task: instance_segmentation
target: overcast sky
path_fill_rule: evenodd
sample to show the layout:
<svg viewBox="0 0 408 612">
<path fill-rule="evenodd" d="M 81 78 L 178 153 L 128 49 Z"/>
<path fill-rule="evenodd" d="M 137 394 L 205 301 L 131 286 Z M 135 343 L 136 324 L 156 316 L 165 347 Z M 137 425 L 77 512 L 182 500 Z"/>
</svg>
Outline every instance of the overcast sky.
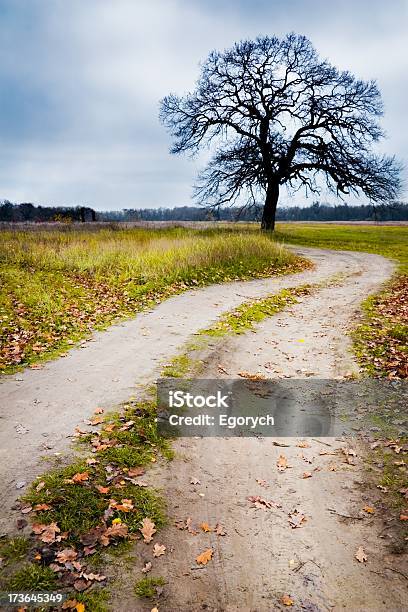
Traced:
<svg viewBox="0 0 408 612">
<path fill-rule="evenodd" d="M 408 3 L 403 0 L 336 0 L 173 0 L 0 0 L 0 199 L 59 205 L 87 204 L 99 210 L 191 204 L 192 187 L 199 164 L 186 158 L 169 155 L 170 138 L 158 121 L 158 101 L 170 91 L 181 93 L 193 88 L 198 72 L 198 65 L 212 49 L 224 49 L 240 39 L 266 35 L 283 35 L 290 31 L 308 35 L 320 54 L 342 69 L 348 69 L 361 79 L 377 78 L 385 104 L 384 126 L 389 136 L 382 149 L 395 154 L 408 165 L 407 95 L 408 91 Z M 284 202 L 290 204 L 290 199 L 284 194 Z"/>
</svg>

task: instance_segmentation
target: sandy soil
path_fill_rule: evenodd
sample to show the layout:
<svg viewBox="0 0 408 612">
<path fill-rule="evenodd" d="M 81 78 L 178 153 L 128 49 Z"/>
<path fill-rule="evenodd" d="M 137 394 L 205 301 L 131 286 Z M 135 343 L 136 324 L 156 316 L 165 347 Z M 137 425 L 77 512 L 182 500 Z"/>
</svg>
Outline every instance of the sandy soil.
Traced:
<svg viewBox="0 0 408 612">
<path fill-rule="evenodd" d="M 149 471 L 147 479 L 154 486 L 160 486 L 169 504 L 170 525 L 154 539 L 167 547 L 166 554 L 155 560 L 150 546 L 138 543 L 134 570 L 124 578 L 116 573 L 120 586 L 114 602 L 114 610 L 150 610 L 156 602 L 160 611 L 194 610 L 262 612 L 287 609 L 281 600 L 286 594 L 292 601 L 290 609 L 298 611 L 346 610 L 359 612 L 402 611 L 408 608 L 406 580 L 398 571 L 404 572 L 402 556 L 391 553 L 393 535 L 383 515 L 379 490 L 366 484 L 367 475 L 363 468 L 363 449 L 357 441 L 328 438 L 309 440 L 310 448 L 300 448 L 294 438 L 209 438 L 195 439 L 181 438 L 176 443 L 177 458 L 170 464 L 162 464 Z M 243 370 L 274 378 L 284 376 L 326 378 L 340 377 L 355 369 L 346 332 L 354 322 L 360 302 L 389 276 L 393 265 L 379 257 L 350 255 L 349 277 L 338 286 L 324 289 L 259 325 L 256 331 L 230 339 L 208 359 L 204 377 L 235 377 Z M 135 604 L 131 591 L 134 581 L 143 576 L 140 570 L 147 561 L 154 563 L 151 574 L 165 577 L 166 586 L 157 601 Z M 247 498 L 258 495 L 281 506 L 268 509 L 253 508 Z M 288 514 L 297 509 L 307 518 L 300 528 L 291 528 Z M 227 534 L 205 533 L 199 527 L 202 522 L 222 525 Z M 197 565 L 196 557 L 211 547 L 214 558 L 205 566 Z M 178 528 L 174 523 L 191 517 L 196 534 Z M 291 467 L 279 473 L 276 463 L 282 452 Z M 351 465 L 346 462 L 341 448 L 352 449 L 356 454 Z M 361 545 L 368 561 L 360 563 L 354 556 Z M 363 512 L 365 506 L 375 507 L 375 514 Z M 304 472 L 310 472 L 313 477 L 303 478 Z M 220 365 L 228 374 L 220 374 Z M 256 480 L 266 481 L 266 488 Z M 333 263 L 338 255 L 330 254 Z"/>
</svg>

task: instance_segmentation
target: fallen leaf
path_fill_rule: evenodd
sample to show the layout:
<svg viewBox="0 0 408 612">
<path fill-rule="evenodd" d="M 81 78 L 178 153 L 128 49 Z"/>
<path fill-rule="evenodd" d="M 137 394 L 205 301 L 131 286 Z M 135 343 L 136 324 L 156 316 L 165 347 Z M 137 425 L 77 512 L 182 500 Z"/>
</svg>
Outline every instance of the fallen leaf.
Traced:
<svg viewBox="0 0 408 612">
<path fill-rule="evenodd" d="M 205 565 L 209 562 L 208 561 L 212 559 L 213 553 L 213 549 L 212 548 L 208 549 L 202 553 L 196 558 L 196 562 L 199 564 Z"/>
<path fill-rule="evenodd" d="M 407 521 L 408 519 L 408 515 L 404 514 L 400 514 L 400 517 L 399 517 L 401 521 Z"/>
<path fill-rule="evenodd" d="M 68 562 L 74 561 L 76 559 L 78 554 L 74 549 L 70 548 L 66 548 L 56 554 L 56 558 L 59 563 L 64 564 Z"/>
<path fill-rule="evenodd" d="M 104 413 L 104 409 L 103 409 L 99 407 L 100 408 L 96 408 L 94 412 L 94 414 L 102 414 Z"/>
<path fill-rule="evenodd" d="M 202 523 L 201 523 L 200 527 L 202 530 L 203 531 L 207 533 L 207 532 L 211 532 L 214 530 L 207 524 L 209 523 L 204 522 Z"/>
<path fill-rule="evenodd" d="M 258 373 L 254 374 L 246 371 L 240 371 L 242 372 L 238 372 L 238 376 L 251 380 L 257 381 L 260 380 L 265 380 L 266 376 L 262 374 Z"/>
<path fill-rule="evenodd" d="M 125 512 L 129 512 L 135 508 L 131 499 L 123 499 L 122 498 L 121 503 L 119 503 L 115 501 L 117 500 L 111 499 L 109 505 L 109 507 L 119 511 Z"/>
<path fill-rule="evenodd" d="M 78 579 L 77 581 L 76 579 L 73 585 L 75 589 L 76 590 L 80 592 L 81 592 L 87 589 L 91 584 L 91 583 L 86 581 L 82 579 Z"/>
<path fill-rule="evenodd" d="M 297 447 L 302 448 L 309 448 L 312 446 L 305 440 L 301 441 L 299 441 L 296 445 Z"/>
<path fill-rule="evenodd" d="M 281 603 L 286 606 L 291 606 L 294 604 L 294 600 L 289 596 L 287 595 L 283 595 L 281 599 Z"/>
<path fill-rule="evenodd" d="M 285 455 L 281 454 L 278 459 L 277 462 L 278 471 L 279 471 L 283 472 L 287 467 L 287 457 L 286 459 Z"/>
<path fill-rule="evenodd" d="M 156 533 L 155 524 L 150 519 L 150 518 L 145 517 L 142 522 L 142 527 L 138 530 L 142 533 L 144 540 L 145 543 L 149 543 L 152 539 L 153 538 L 153 534 Z"/>
<path fill-rule="evenodd" d="M 166 548 L 164 545 L 160 545 L 156 543 L 153 548 L 153 555 L 154 557 L 158 557 L 165 554 Z"/>
<path fill-rule="evenodd" d="M 95 416 L 90 420 L 90 424 L 94 426 L 103 423 L 104 419 L 102 416 Z"/>
<path fill-rule="evenodd" d="M 99 574 L 92 573 L 86 574 L 87 573 L 82 573 L 82 577 L 86 580 L 91 581 L 96 581 L 100 582 L 106 580 L 106 576 Z"/>
<path fill-rule="evenodd" d="M 215 527 L 215 531 L 216 535 L 223 536 L 227 535 L 226 534 L 226 532 L 224 528 L 218 523 L 217 523 Z"/>
<path fill-rule="evenodd" d="M 61 607 L 63 610 L 70 609 L 74 609 L 78 603 L 77 600 L 73 599 L 69 599 L 64 602 L 63 603 Z"/>
<path fill-rule="evenodd" d="M 96 488 L 100 494 L 105 494 L 109 493 L 110 487 L 106 486 L 106 487 L 99 485 L 97 485 Z"/>
<path fill-rule="evenodd" d="M 75 483 L 79 483 L 87 481 L 89 478 L 89 473 L 86 471 L 87 472 L 77 473 L 72 477 L 72 481 Z"/>
<path fill-rule="evenodd" d="M 302 478 L 305 479 L 310 478 L 312 477 L 312 473 L 310 472 L 304 472 Z"/>
<path fill-rule="evenodd" d="M 307 520 L 305 516 L 300 510 L 296 509 L 295 509 L 288 515 L 289 517 L 289 523 L 290 525 L 293 529 L 302 527 L 303 525 L 306 521 Z"/>
<path fill-rule="evenodd" d="M 375 513 L 375 508 L 370 506 L 365 506 L 361 509 L 365 512 L 369 514 L 371 514 Z"/>
<path fill-rule="evenodd" d="M 43 524 L 33 524 L 32 529 L 35 534 L 40 535 L 40 540 L 46 543 L 50 543 L 56 541 L 56 534 L 61 532 L 59 528 L 55 522 L 53 522 L 47 525 Z"/>
<path fill-rule="evenodd" d="M 43 504 L 38 504 L 33 507 L 34 511 L 44 511 L 51 510 L 52 508 L 51 506 L 45 503 L 41 503 Z"/>
<path fill-rule="evenodd" d="M 75 610 L 78 612 L 84 612 L 85 610 L 85 606 L 82 602 L 78 602 L 75 607 Z"/>
<path fill-rule="evenodd" d="M 36 491 L 38 492 L 45 486 L 45 482 L 43 481 L 41 481 L 36 487 Z"/>
<path fill-rule="evenodd" d="M 271 500 L 266 500 L 263 498 L 259 496 L 250 496 L 246 499 L 252 503 L 253 507 L 259 509 L 261 508 L 265 510 L 267 508 L 279 508 L 282 506 L 281 505 Z"/>
<path fill-rule="evenodd" d="M 152 568 L 152 563 L 148 561 L 142 569 L 142 573 L 148 573 Z"/>
<path fill-rule="evenodd" d="M 131 478 L 143 475 L 145 472 L 146 471 L 142 468 L 140 467 L 136 467 L 134 468 L 130 468 L 127 473 L 130 478 L 131 476 Z"/>
<path fill-rule="evenodd" d="M 261 486 L 264 488 L 268 488 L 269 485 L 268 484 L 266 480 L 260 479 L 256 479 L 256 482 Z"/>
<path fill-rule="evenodd" d="M 362 546 L 360 546 L 357 550 L 355 554 L 355 558 L 361 563 L 366 562 L 368 558 L 367 557 L 365 552 Z"/>
</svg>

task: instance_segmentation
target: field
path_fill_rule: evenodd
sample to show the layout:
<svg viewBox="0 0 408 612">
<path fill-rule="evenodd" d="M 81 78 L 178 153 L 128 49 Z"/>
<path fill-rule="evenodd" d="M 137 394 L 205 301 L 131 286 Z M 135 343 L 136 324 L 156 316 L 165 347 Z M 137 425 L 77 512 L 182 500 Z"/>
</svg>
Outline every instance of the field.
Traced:
<svg viewBox="0 0 408 612">
<path fill-rule="evenodd" d="M 0 233 L 0 281 L 1 285 L 0 314 L 1 330 L 0 371 L 4 373 L 64 351 L 77 341 L 85 337 L 92 329 L 105 326 L 116 319 L 126 317 L 171 295 L 192 287 L 236 279 L 246 279 L 290 272 L 303 267 L 306 263 L 283 249 L 269 237 L 256 232 L 231 228 L 129 228 L 121 229 L 116 226 L 95 230 L 60 226 L 56 229 L 43 230 L 32 228 L 24 229 L 4 230 Z"/>
<path fill-rule="evenodd" d="M 277 224 L 276 239 L 285 243 L 297 244 L 335 249 L 361 251 L 375 253 L 397 260 L 399 264 L 400 273 L 408 274 L 408 225 L 381 225 L 308 223 L 304 224 L 292 223 Z"/>
</svg>

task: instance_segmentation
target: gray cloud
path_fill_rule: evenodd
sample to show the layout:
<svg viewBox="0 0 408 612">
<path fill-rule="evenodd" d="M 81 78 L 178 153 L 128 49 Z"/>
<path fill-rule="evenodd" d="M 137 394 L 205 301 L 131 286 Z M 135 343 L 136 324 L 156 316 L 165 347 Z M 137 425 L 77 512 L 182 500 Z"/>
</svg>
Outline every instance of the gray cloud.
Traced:
<svg viewBox="0 0 408 612">
<path fill-rule="evenodd" d="M 0 0 L 0 136 L 2 143 L 0 158 L 0 196 L 11 200 L 63 204 L 87 203 L 100 210 L 136 206 L 180 205 L 188 202 L 199 162 L 168 155 L 169 140 L 157 117 L 159 99 L 170 91 L 183 92 L 191 89 L 198 74 L 198 64 L 212 48 L 228 48 L 235 40 L 265 34 L 283 34 L 292 30 L 308 35 L 322 56 L 344 69 L 349 69 L 362 78 L 376 78 L 383 93 L 386 111 L 384 122 L 389 137 L 381 147 L 408 162 L 405 123 L 405 99 L 408 92 L 407 10 L 406 3 L 397 1 L 387 5 L 377 1 L 327 3 L 319 0 L 245 1 L 102 0 L 30 0 Z"/>
</svg>

